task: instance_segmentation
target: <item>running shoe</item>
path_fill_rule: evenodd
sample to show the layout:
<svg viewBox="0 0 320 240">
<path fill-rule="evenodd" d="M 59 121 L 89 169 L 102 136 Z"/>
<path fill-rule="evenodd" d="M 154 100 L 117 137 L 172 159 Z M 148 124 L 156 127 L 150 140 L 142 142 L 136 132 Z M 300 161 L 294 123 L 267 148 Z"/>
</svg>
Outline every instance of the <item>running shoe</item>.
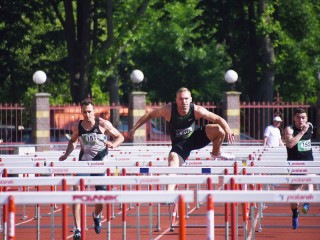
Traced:
<svg viewBox="0 0 320 240">
<path fill-rule="evenodd" d="M 81 233 L 79 229 L 76 229 L 74 233 L 73 240 L 81 240 Z"/>
<path fill-rule="evenodd" d="M 210 154 L 213 160 L 234 160 L 235 158 L 235 156 L 234 155 L 229 153 L 225 153 L 221 152 L 220 154 L 216 156 L 215 154 L 214 156 L 212 152 L 210 152 Z"/>
<path fill-rule="evenodd" d="M 299 215 L 295 216 L 297 217 L 292 217 L 292 227 L 293 229 L 297 229 L 298 227 L 298 221 Z"/>
<path fill-rule="evenodd" d="M 307 214 L 309 210 L 310 206 L 309 203 L 304 203 L 303 207 L 301 211 L 305 214 Z"/>
<path fill-rule="evenodd" d="M 99 214 L 97 218 L 94 217 L 94 213 L 93 211 L 92 215 L 94 223 L 94 228 L 96 233 L 99 234 L 100 234 L 101 230 L 101 221 L 100 216 Z"/>
</svg>

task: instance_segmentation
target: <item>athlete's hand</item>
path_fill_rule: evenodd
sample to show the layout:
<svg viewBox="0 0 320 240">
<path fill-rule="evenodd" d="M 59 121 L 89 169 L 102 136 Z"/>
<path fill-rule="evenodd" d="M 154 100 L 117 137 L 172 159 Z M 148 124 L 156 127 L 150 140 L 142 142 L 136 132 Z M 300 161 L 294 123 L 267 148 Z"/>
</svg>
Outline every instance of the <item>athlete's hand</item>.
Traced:
<svg viewBox="0 0 320 240">
<path fill-rule="evenodd" d="M 112 149 L 114 148 L 114 146 L 112 142 L 108 141 L 106 141 L 105 144 L 106 147 Z"/>
<path fill-rule="evenodd" d="M 228 133 L 227 135 L 227 139 L 228 143 L 233 143 L 235 141 L 234 134 L 232 133 Z"/>
<path fill-rule="evenodd" d="M 135 130 L 133 129 L 131 129 L 128 133 L 129 138 L 133 138 L 134 134 L 135 134 Z"/>
<path fill-rule="evenodd" d="M 66 155 L 62 155 L 59 159 L 59 161 L 63 161 L 67 159 L 67 156 Z"/>
<path fill-rule="evenodd" d="M 306 124 L 302 126 L 301 131 L 303 134 L 307 132 L 309 128 L 309 124 L 307 122 Z"/>
</svg>

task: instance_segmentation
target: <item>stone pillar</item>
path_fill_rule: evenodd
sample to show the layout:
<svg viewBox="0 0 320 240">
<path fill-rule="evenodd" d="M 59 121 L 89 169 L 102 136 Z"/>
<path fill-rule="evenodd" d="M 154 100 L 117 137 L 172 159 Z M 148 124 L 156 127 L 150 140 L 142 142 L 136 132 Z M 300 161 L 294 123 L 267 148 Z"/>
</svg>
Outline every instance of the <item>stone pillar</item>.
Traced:
<svg viewBox="0 0 320 240">
<path fill-rule="evenodd" d="M 135 91 L 130 93 L 129 102 L 128 123 L 129 130 L 131 130 L 140 117 L 144 115 L 146 112 L 146 97 L 147 93 L 145 92 Z M 146 137 L 146 124 L 144 124 L 138 129 L 137 129 L 133 138 L 132 141 L 134 143 L 146 142 L 147 138 Z"/>
<path fill-rule="evenodd" d="M 223 107 L 224 118 L 228 123 L 231 129 L 235 135 L 235 142 L 240 142 L 240 96 L 241 92 L 233 91 L 229 91 L 225 93 Z"/>
<path fill-rule="evenodd" d="M 36 144 L 36 151 L 42 151 L 49 150 L 50 136 L 50 110 L 49 99 L 51 95 L 47 93 L 38 93 L 34 95 L 33 104 L 33 108 L 32 135 L 33 143 Z"/>
</svg>

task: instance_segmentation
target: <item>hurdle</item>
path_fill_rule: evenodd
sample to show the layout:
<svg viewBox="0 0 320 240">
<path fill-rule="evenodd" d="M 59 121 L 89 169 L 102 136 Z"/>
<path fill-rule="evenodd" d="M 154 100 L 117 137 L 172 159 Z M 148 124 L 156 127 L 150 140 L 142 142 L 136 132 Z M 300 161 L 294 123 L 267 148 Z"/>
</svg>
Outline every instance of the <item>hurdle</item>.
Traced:
<svg viewBox="0 0 320 240">
<path fill-rule="evenodd" d="M 70 167 L 125 167 L 167 167 L 168 165 L 167 161 L 163 161 L 155 160 L 148 159 L 144 160 L 140 158 L 134 158 L 131 160 L 125 160 L 117 161 L 119 160 L 99 161 L 75 161 L 71 160 L 67 161 L 52 161 L 48 160 L 38 161 L 16 161 L 18 162 L 8 161 L 0 162 L 0 168 L 15 167 Z M 182 165 L 182 167 L 233 167 L 236 161 L 240 167 L 301 167 L 320 167 L 320 161 L 290 161 L 286 162 L 264 161 L 254 161 L 247 159 L 237 159 L 233 160 L 226 160 L 222 161 L 208 160 L 186 160 Z"/>
<path fill-rule="evenodd" d="M 313 167 L 318 167 L 318 162 L 305 162 L 304 167 L 301 162 L 297 162 L 296 168 L 288 169 L 295 164 L 289 166 L 287 162 L 283 162 L 279 163 L 279 167 L 284 168 L 281 170 L 272 167 L 272 163 L 268 163 L 267 161 L 249 161 L 239 160 L 243 164 L 242 168 L 238 169 L 242 170 L 246 169 L 249 174 L 261 174 L 258 170 L 259 170 L 259 166 L 263 167 L 265 171 L 261 173 L 264 174 L 277 174 L 304 173 L 318 173 L 319 169 L 307 170 L 304 168 Z M 192 174 L 223 174 L 222 170 L 213 170 L 213 167 L 206 167 L 209 166 L 214 165 L 214 167 L 221 167 L 225 165 L 231 166 L 224 170 L 228 170 L 231 174 L 234 173 L 234 168 L 230 168 L 235 161 L 201 161 L 197 160 L 195 161 L 187 160 L 186 162 L 190 167 L 196 164 L 198 166 L 199 162 L 203 167 L 200 168 L 202 172 L 193 172 L 192 168 L 189 168 L 189 170 L 185 172 L 182 172 L 182 174 L 188 174 L 190 170 Z M 54 169 L 51 169 L 54 174 L 74 174 L 67 170 L 69 162 L 53 162 Z M 133 172 L 127 168 L 126 169 L 128 174 L 142 174 L 146 173 L 153 174 L 162 174 L 158 172 L 150 171 L 147 165 L 152 161 L 148 162 L 144 161 L 145 162 L 139 163 L 143 166 L 139 168 L 139 172 Z M 116 161 L 113 162 L 115 169 L 116 170 L 112 170 L 114 168 L 110 168 L 112 172 L 115 173 L 122 167 L 126 167 L 125 165 L 130 162 L 122 163 L 125 161 L 118 161 L 118 166 Z M 255 166 L 254 165 L 255 170 L 249 170 L 249 166 L 244 165 L 250 165 L 251 162 L 254 162 Z M 156 165 L 156 162 L 159 162 L 161 166 L 165 165 L 167 163 L 164 161 L 155 161 L 155 163 L 151 162 Z M 89 164 L 87 163 L 81 163 L 77 161 L 70 161 L 70 164 Z M 103 166 L 107 167 L 107 162 L 102 162 Z M 131 164 L 137 163 L 133 161 L 129 163 Z M 89 163 L 93 165 L 97 163 Z M 58 166 L 62 166 L 59 170 Z M 165 170 L 161 173 L 165 174 Z M 41 174 L 49 174 L 47 172 Z M 271 167 L 268 169 L 265 166 Z M 11 168 L 9 166 L 7 170 Z M 270 172 L 266 171 L 270 169 Z M 81 166 L 79 165 L 73 165 L 76 166 Z M 41 167 L 41 163 L 39 166 Z M 286 171 L 284 170 L 286 167 Z M 55 163 L 57 166 L 56 168 Z"/>
<path fill-rule="evenodd" d="M 23 193 L 16 192 L 12 193 L 8 193 L 4 192 L 0 197 L 0 204 L 4 205 L 8 205 L 9 212 L 8 227 L 8 237 L 6 231 L 4 232 L 6 239 L 15 239 L 15 215 L 14 210 L 16 204 L 33 204 L 37 202 L 39 204 L 50 204 L 53 200 L 57 203 L 62 204 L 72 204 L 79 203 L 83 204 L 102 203 L 129 203 L 133 202 L 148 203 L 155 203 L 171 201 L 179 201 L 180 212 L 185 212 L 185 202 L 192 202 L 194 198 L 194 195 L 193 191 L 176 191 L 172 192 L 164 191 L 151 191 L 128 192 L 115 191 L 106 193 L 104 192 L 99 193 L 95 192 L 78 193 L 76 192 L 45 192 Z M 186 234 L 183 228 L 179 232 L 179 240 L 186 240 Z M 62 233 L 66 233 L 66 217 L 64 213 L 63 220 Z M 185 220 L 181 220 L 179 224 L 185 225 Z M 67 235 L 63 234 L 63 240 L 67 239 Z M 87 238 L 83 234 L 82 239 L 84 240 Z M 125 234 L 122 239 L 126 239 Z"/>
<path fill-rule="evenodd" d="M 179 184 L 207 184 L 209 178 L 211 183 L 218 184 L 230 184 L 232 179 L 234 179 L 236 184 L 272 184 L 276 183 L 281 184 L 314 183 L 320 183 L 320 176 L 307 176 L 303 175 L 299 176 L 274 176 L 266 175 L 268 176 L 254 175 L 236 175 L 232 176 L 228 175 L 223 176 L 215 175 L 188 175 L 184 176 L 125 176 L 103 177 L 87 177 L 83 178 L 83 184 L 88 185 L 140 185 L 161 184 L 165 185 L 174 183 Z M 62 184 L 63 180 L 65 180 L 67 185 L 75 185 L 80 183 L 81 177 L 69 176 L 64 177 L 60 176 L 57 176 L 53 178 L 41 177 L 32 177 L 23 179 L 19 178 L 4 178 L 0 179 L 1 185 L 5 187 L 14 186 L 22 186 L 24 185 L 29 186 L 40 185 L 38 186 L 57 185 Z M 201 200 L 197 193 L 196 198 Z"/>
<path fill-rule="evenodd" d="M 74 167 L 47 167 L 7 167 L 9 168 L 0 167 L 0 174 L 4 174 L 5 170 L 9 174 L 65 174 L 88 173 L 106 173 L 107 169 L 110 169 L 111 173 L 117 173 L 121 170 L 117 167 L 88 167 L 84 168 Z M 189 174 L 208 174 L 223 175 L 226 168 L 228 170 L 229 174 L 233 174 L 236 168 L 232 167 L 227 167 L 223 168 L 219 167 L 155 167 L 125 167 L 126 173 L 129 174 Z M 238 167 L 238 171 L 242 171 L 246 168 L 247 174 L 319 174 L 320 170 L 320 167 L 294 167 L 296 166 L 288 167 L 245 167 L 242 166 Z"/>
<path fill-rule="evenodd" d="M 320 192 L 303 192 L 281 191 L 247 191 L 243 192 L 235 191 L 229 191 L 202 190 L 198 192 L 198 196 L 201 201 L 207 201 L 208 206 L 210 206 L 208 212 L 209 217 L 208 218 L 208 229 L 209 227 L 208 235 L 208 239 L 213 240 L 215 239 L 214 234 L 214 221 L 214 217 L 213 202 L 224 202 L 233 203 L 235 199 L 239 199 L 237 201 L 238 203 L 255 202 L 261 202 L 261 198 L 267 202 L 284 202 L 286 203 L 295 202 L 298 200 L 306 200 L 309 202 L 320 202 Z M 232 226 L 231 236 L 232 240 L 237 239 L 236 230 L 236 226 Z"/>
<path fill-rule="evenodd" d="M 207 176 L 196 176 L 186 181 L 185 176 L 176 176 L 172 177 L 164 176 L 141 176 L 137 177 L 129 176 L 120 176 L 97 178 L 99 177 L 84 177 L 86 178 L 68 176 L 68 177 L 57 176 L 53 178 L 43 177 L 17 178 L 4 178 L 0 179 L 0 182 L 3 187 L 16 186 L 35 186 L 62 185 L 63 181 L 65 181 L 65 185 L 73 185 L 80 184 L 82 179 L 83 185 L 126 185 L 139 185 L 164 184 L 177 183 L 181 184 L 186 183 L 207 184 Z M 218 176 L 215 176 L 211 182 L 218 183 Z M 110 222 L 108 219 L 108 231 L 108 235 L 110 232 Z M 125 216 L 125 206 L 123 206 L 123 216 Z M 85 223 L 82 223 L 82 229 L 85 229 Z M 123 225 L 124 229 L 127 227 Z M 139 217 L 137 213 L 137 218 Z M 126 222 L 124 220 L 123 224 Z M 38 222 L 38 227 L 40 224 Z M 84 217 L 81 218 L 84 219 Z M 109 219 L 109 217 L 106 218 Z M 149 226 L 152 227 L 152 225 Z"/>
</svg>

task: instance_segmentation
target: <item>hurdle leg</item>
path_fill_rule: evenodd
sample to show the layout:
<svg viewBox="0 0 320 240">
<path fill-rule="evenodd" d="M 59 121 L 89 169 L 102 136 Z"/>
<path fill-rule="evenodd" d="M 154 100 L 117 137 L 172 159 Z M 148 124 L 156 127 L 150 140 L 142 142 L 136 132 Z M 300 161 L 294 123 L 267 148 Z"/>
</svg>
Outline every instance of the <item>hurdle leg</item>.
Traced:
<svg viewBox="0 0 320 240">
<path fill-rule="evenodd" d="M 2 218 L 2 214 L 3 214 L 2 210 L 3 206 L 0 206 L 0 233 L 4 232 L 3 231 Z"/>
<path fill-rule="evenodd" d="M 207 224 L 208 236 L 208 240 L 214 240 L 214 208 L 214 204 L 212 195 L 210 194 L 207 199 L 207 217 L 208 221 Z"/>
<path fill-rule="evenodd" d="M 54 209 L 55 211 L 54 207 L 54 203 L 51 207 L 51 217 L 50 215 L 51 219 L 51 239 L 54 239 Z"/>
<path fill-rule="evenodd" d="M 7 234 L 8 226 L 8 205 L 7 203 L 3 205 L 3 239 L 6 240 L 8 236 Z"/>
<path fill-rule="evenodd" d="M 106 204 L 107 216 L 107 240 L 110 240 L 111 238 L 111 204 L 109 203 Z"/>
<path fill-rule="evenodd" d="M 238 238 L 239 234 L 239 218 L 238 220 L 239 214 L 239 203 L 235 203 L 235 216 L 236 232 L 236 238 Z"/>
<path fill-rule="evenodd" d="M 37 204 L 37 214 L 36 212 L 37 216 L 36 214 L 37 226 L 37 240 L 40 240 L 40 206 L 41 205 Z"/>
<path fill-rule="evenodd" d="M 8 232 L 9 238 L 9 240 L 13 239 L 14 240 L 15 238 L 15 205 L 14 198 L 15 197 L 11 196 L 9 198 L 8 208 L 9 212 L 8 211 L 9 217 L 9 222 L 8 220 L 9 226 Z"/>
<path fill-rule="evenodd" d="M 157 205 L 157 227 L 156 231 L 158 232 L 161 231 L 161 225 L 160 227 L 161 222 L 160 219 L 161 217 L 160 204 L 159 202 Z"/>
<path fill-rule="evenodd" d="M 252 238 L 250 239 L 255 239 L 255 215 L 254 217 L 255 212 L 254 209 L 255 211 L 255 206 L 252 204 L 251 203 L 250 210 L 251 226 L 251 230 Z"/>
<path fill-rule="evenodd" d="M 23 217 L 22 215 L 21 220 L 26 220 L 28 216 L 26 214 L 26 206 L 24 203 L 22 207 L 22 211 Z"/>
<path fill-rule="evenodd" d="M 243 212 L 242 210 L 243 218 L 243 233 L 244 239 L 247 239 L 247 213 L 248 209 L 247 208 L 248 204 L 246 203 L 242 203 Z"/>
<path fill-rule="evenodd" d="M 153 212 L 152 214 L 153 210 L 152 211 L 153 207 L 153 204 L 150 204 L 149 207 L 149 239 L 153 239 L 152 235 L 153 237 L 152 231 L 153 233 L 153 227 L 152 220 Z"/>
<path fill-rule="evenodd" d="M 171 215 L 170 213 L 170 232 L 173 232 L 174 230 L 174 226 L 177 215 L 178 205 L 175 201 L 173 204 L 173 209 L 172 213 L 170 210 Z M 169 208 L 171 211 L 171 208 L 169 204 Z"/>
<path fill-rule="evenodd" d="M 200 205 L 197 194 L 196 195 L 196 209 L 199 209 L 200 207 Z M 196 192 L 200 191 L 199 190 L 199 186 L 197 183 L 196 188 Z"/>
<path fill-rule="evenodd" d="M 54 223 L 55 205 L 57 204 L 53 203 L 50 205 L 51 209 L 51 213 L 50 217 L 51 221 L 51 239 L 54 240 Z M 50 188 L 53 193 L 56 189 L 55 186 L 51 186 Z"/>
<path fill-rule="evenodd" d="M 26 214 L 26 206 L 24 203 L 22 206 L 22 216 L 21 220 L 26 220 L 28 216 Z M 26 192 L 28 190 L 29 192 L 29 187 L 23 186 L 23 192 Z M 22 176 L 25 177 L 25 174 Z"/>
<path fill-rule="evenodd" d="M 262 225 L 263 211 L 262 213 L 263 209 L 263 202 L 260 202 L 258 205 L 258 214 L 259 212 L 258 219 L 258 232 L 261 232 L 262 230 Z M 262 190 L 262 187 L 260 183 L 258 186 L 258 190 Z"/>
<path fill-rule="evenodd" d="M 137 239 L 140 239 L 140 230 L 141 232 L 140 227 L 140 204 L 137 204 L 136 212 L 137 226 Z"/>
</svg>

